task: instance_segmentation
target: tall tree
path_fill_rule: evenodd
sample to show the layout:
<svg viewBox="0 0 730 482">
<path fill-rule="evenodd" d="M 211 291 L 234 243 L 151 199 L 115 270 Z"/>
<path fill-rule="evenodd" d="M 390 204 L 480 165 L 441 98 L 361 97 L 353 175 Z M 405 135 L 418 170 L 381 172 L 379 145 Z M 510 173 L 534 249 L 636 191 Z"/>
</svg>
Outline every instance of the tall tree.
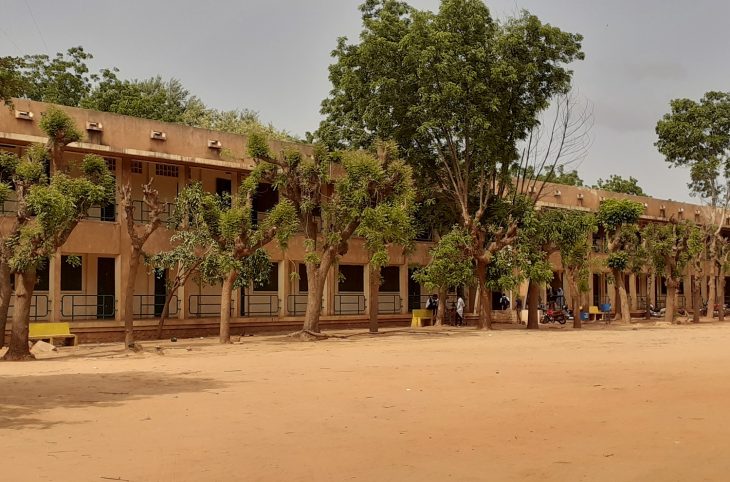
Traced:
<svg viewBox="0 0 730 482">
<path fill-rule="evenodd" d="M 19 97 L 24 93 L 25 85 L 23 78 L 19 69 L 22 61 L 16 57 L 0 57 L 0 103 L 12 107 L 12 98 Z"/>
<path fill-rule="evenodd" d="M 78 177 L 72 177 L 61 171 L 53 170 L 50 179 L 46 176 L 46 164 L 50 162 L 55 166 L 62 164 L 63 146 L 55 144 L 61 139 L 79 138 L 80 134 L 75 129 L 71 120 L 61 110 L 48 110 L 40 125 L 49 139 L 48 146 L 36 146 L 28 150 L 23 159 L 18 163 L 13 179 L 18 206 L 14 225 L 5 243 L 10 256 L 8 262 L 11 270 L 15 272 L 15 291 L 16 305 L 9 348 L 4 358 L 8 360 L 22 360 L 32 358 L 28 346 L 29 319 L 33 293 L 37 278 L 36 272 L 66 241 L 80 221 L 86 217 L 91 207 L 105 205 L 113 199 L 114 181 L 103 158 L 95 155 L 86 155 L 80 165 Z"/>
<path fill-rule="evenodd" d="M 307 158 L 299 151 L 290 150 L 277 157 L 272 155 L 266 138 L 259 134 L 252 134 L 248 140 L 249 155 L 263 168 L 261 179 L 274 185 L 283 196 L 292 202 L 304 235 L 305 261 L 308 285 L 307 305 L 303 329 L 298 335 L 305 339 L 321 337 L 319 325 L 325 282 L 333 263 L 348 251 L 350 238 L 357 232 L 369 233 L 378 228 L 381 220 L 371 209 L 376 209 L 380 206 L 405 206 L 413 200 L 413 184 L 411 170 L 402 160 L 391 158 L 387 150 L 382 157 L 363 151 L 328 152 L 320 146 L 316 146 L 314 154 Z M 380 250 L 375 250 L 372 257 L 381 257 Z"/>
<path fill-rule="evenodd" d="M 665 320 L 673 323 L 675 318 L 677 289 L 686 268 L 698 257 L 702 250 L 702 233 L 700 229 L 686 221 L 680 223 L 673 219 L 667 224 L 650 223 L 642 232 L 642 237 L 645 238 L 648 255 L 657 273 L 665 275 L 667 288 Z"/>
<path fill-rule="evenodd" d="M 158 192 L 153 186 L 153 179 L 142 186 L 143 196 L 140 216 L 142 220 L 145 207 L 148 214 L 147 221 L 139 225 L 135 220 L 136 207 L 132 197 L 132 188 L 130 184 L 123 185 L 120 190 L 121 198 L 121 210 L 125 219 L 125 223 L 131 246 L 125 289 L 124 303 L 125 347 L 134 349 L 134 290 L 138 271 L 144 256 L 144 245 L 153 233 L 162 225 L 165 212 L 165 204 L 160 201 Z"/>
<path fill-rule="evenodd" d="M 614 283 L 618 292 L 618 305 L 615 312 L 620 313 L 623 322 L 630 323 L 631 317 L 627 291 L 624 281 L 626 273 L 634 269 L 637 264 L 636 256 L 640 245 L 638 221 L 644 210 L 643 204 L 628 200 L 607 199 L 601 203 L 597 217 L 598 223 L 604 228 L 607 238 L 607 247 L 608 255 L 606 262 L 613 275 Z"/>
<path fill-rule="evenodd" d="M 329 74 L 333 88 L 321 108 L 325 117 L 316 136 L 330 146 L 365 147 L 376 138 L 395 139 L 410 164 L 417 170 L 417 177 L 430 183 L 433 191 L 449 199 L 459 216 L 459 223 L 471 236 L 470 252 L 475 262 L 480 286 L 486 286 L 486 272 L 497 251 L 515 241 L 517 218 L 499 215 L 502 225 L 489 220 L 494 206 L 501 203 L 512 188 L 511 171 L 519 163 L 518 146 L 538 124 L 538 117 L 556 96 L 568 90 L 572 73 L 566 65 L 582 57 L 580 35 L 564 32 L 527 13 L 500 23 L 494 20 L 481 0 L 443 0 L 437 13 L 417 10 L 404 2 L 392 0 L 368 0 L 361 6 L 363 26 L 359 44 L 348 44 L 345 38 L 339 39 Z M 479 289 L 482 297 L 479 327 L 490 325 L 488 289 Z"/>
<path fill-rule="evenodd" d="M 685 98 L 675 99 L 670 102 L 670 112 L 666 114 L 657 122 L 656 131 L 658 139 L 655 145 L 670 166 L 688 168 L 690 173 L 689 191 L 708 205 L 704 211 L 707 226 L 712 226 L 708 247 L 708 256 L 711 261 L 709 304 L 708 312 L 712 312 L 713 306 L 718 305 L 721 319 L 724 315 L 724 247 L 726 243 L 721 233 L 722 227 L 727 217 L 730 204 L 730 92 L 709 91 L 698 101 Z"/>
<path fill-rule="evenodd" d="M 648 196 L 638 184 L 638 180 L 634 177 L 630 177 L 627 179 L 619 175 L 614 174 L 605 180 L 599 178 L 596 185 L 593 185 L 594 189 L 600 189 L 613 192 L 641 196 Z"/>
</svg>

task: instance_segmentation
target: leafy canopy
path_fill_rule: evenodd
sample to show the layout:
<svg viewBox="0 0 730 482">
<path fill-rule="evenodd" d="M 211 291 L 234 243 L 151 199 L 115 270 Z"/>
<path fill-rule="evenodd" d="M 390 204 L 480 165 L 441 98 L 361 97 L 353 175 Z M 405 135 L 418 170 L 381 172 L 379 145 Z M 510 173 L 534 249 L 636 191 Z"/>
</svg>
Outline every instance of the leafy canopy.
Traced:
<svg viewBox="0 0 730 482">
<path fill-rule="evenodd" d="M 648 196 L 638 184 L 638 180 L 634 177 L 624 178 L 619 175 L 614 174 L 605 180 L 599 178 L 594 188 L 614 192 L 640 196 Z"/>
</svg>

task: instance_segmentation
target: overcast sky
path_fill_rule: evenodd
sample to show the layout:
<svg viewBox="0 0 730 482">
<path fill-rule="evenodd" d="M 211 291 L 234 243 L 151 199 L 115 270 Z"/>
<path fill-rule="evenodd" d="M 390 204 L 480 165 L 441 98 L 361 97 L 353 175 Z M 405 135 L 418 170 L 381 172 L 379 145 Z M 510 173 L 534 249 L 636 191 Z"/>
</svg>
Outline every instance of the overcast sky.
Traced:
<svg viewBox="0 0 730 482">
<path fill-rule="evenodd" d="M 94 68 L 117 66 L 122 77 L 143 78 L 158 74 L 178 78 L 207 104 L 220 109 L 249 108 L 259 112 L 261 119 L 298 135 L 318 127 L 320 103 L 330 89 L 326 70 L 338 35 L 356 39 L 360 29 L 359 0 L 289 0 L 165 1 L 2 0 L 2 22 L 0 26 L 0 56 L 61 51 L 78 44 L 94 54 Z M 589 184 L 614 173 L 637 177 L 647 193 L 658 197 L 688 200 L 686 171 L 668 169 L 654 146 L 654 124 L 668 109 L 669 100 L 678 97 L 699 98 L 706 90 L 728 90 L 730 71 L 728 33 L 730 2 L 723 0 L 487 0 L 494 16 L 504 17 L 524 8 L 562 29 L 583 34 L 586 60 L 575 65 L 574 83 L 581 95 L 594 105 L 594 143 L 578 171 Z M 410 0 L 418 8 L 437 9 L 439 0 Z"/>
</svg>

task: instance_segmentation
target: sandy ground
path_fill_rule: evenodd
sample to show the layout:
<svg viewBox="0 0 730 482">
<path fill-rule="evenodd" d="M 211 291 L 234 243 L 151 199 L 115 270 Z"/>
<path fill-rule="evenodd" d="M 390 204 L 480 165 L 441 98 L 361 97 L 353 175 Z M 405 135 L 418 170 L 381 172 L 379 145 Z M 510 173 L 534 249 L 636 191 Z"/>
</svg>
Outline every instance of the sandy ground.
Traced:
<svg viewBox="0 0 730 482">
<path fill-rule="evenodd" d="M 164 355 L 155 354 L 153 343 L 145 353 L 125 355 L 114 345 L 69 349 L 32 363 L 0 363 L 0 479 L 10 481 L 407 481 L 730 481 L 730 323 L 667 327 L 596 326 L 580 331 L 556 328 L 530 332 L 514 329 L 479 333 L 471 329 L 393 331 L 375 337 L 343 331 L 344 337 L 313 343 L 292 342 L 272 337 L 244 338 L 240 344 L 222 347 L 210 340 L 165 342 Z"/>
</svg>

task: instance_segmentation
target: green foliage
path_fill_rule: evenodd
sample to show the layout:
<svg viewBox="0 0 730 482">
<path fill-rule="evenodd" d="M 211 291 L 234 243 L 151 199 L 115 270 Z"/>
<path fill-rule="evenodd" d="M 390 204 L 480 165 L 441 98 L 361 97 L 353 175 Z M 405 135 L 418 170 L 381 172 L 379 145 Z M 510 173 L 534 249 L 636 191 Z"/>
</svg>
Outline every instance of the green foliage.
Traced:
<svg viewBox="0 0 730 482">
<path fill-rule="evenodd" d="M 6 183 L 11 181 L 19 164 L 20 160 L 16 154 L 4 151 L 0 151 L 0 182 L 4 182 Z"/>
<path fill-rule="evenodd" d="M 659 139 L 655 144 L 671 167 L 689 167 L 691 179 L 689 186 L 692 193 L 707 199 L 712 206 L 725 205 L 730 195 L 727 188 L 727 181 L 730 168 L 730 93 L 709 91 L 698 101 L 684 98 L 672 100 L 670 104 L 671 112 L 664 115 L 655 128 Z"/>
<path fill-rule="evenodd" d="M 681 278 L 687 266 L 702 252 L 704 237 L 700 228 L 686 221 L 678 222 L 672 221 L 666 224 L 653 223 L 646 226 L 641 233 L 646 242 L 646 248 L 649 259 L 657 273 L 675 279 Z"/>
<path fill-rule="evenodd" d="M 638 184 L 638 180 L 636 178 L 630 177 L 626 179 L 618 175 L 612 174 L 607 180 L 599 179 L 597 180 L 597 184 L 593 187 L 596 189 L 600 189 L 608 191 L 633 195 L 640 196 L 648 196 Z"/>
<path fill-rule="evenodd" d="M 451 231 L 441 238 L 438 243 L 430 252 L 431 260 L 427 266 L 416 271 L 413 275 L 414 280 L 425 285 L 428 290 L 471 284 L 474 278 L 472 257 L 469 253 L 470 237 L 464 230 L 455 226 Z"/>
<path fill-rule="evenodd" d="M 12 107 L 12 98 L 22 96 L 25 86 L 23 78 L 20 71 L 21 60 L 14 57 L 0 57 L 0 103 L 6 103 L 8 107 Z"/>
<path fill-rule="evenodd" d="M 644 210 L 643 204 L 634 201 L 623 199 L 606 199 L 600 205 L 597 217 L 598 223 L 604 227 L 609 234 L 617 232 L 621 227 L 637 223 Z"/>
<path fill-rule="evenodd" d="M 39 123 L 41 130 L 57 145 L 66 145 L 73 142 L 79 142 L 82 138 L 81 131 L 77 128 L 73 120 L 70 116 L 60 109 L 56 107 L 49 107 L 43 115 Z"/>
<path fill-rule="evenodd" d="M 63 173 L 56 173 L 46 182 L 42 163 L 27 156 L 18 164 L 17 183 L 23 183 L 28 190 L 24 200 L 28 210 L 23 214 L 29 218 L 11 239 L 12 256 L 9 261 L 12 268 L 18 271 L 24 271 L 30 268 L 39 266 L 62 245 L 80 220 L 87 216 L 90 207 L 107 205 L 114 197 L 114 180 L 101 157 L 94 155 L 88 155 L 83 158 L 80 177 L 71 177 Z"/>
<path fill-rule="evenodd" d="M 535 174 L 535 167 L 531 165 L 524 168 L 524 177 L 531 179 L 558 184 L 574 186 L 583 186 L 584 182 L 576 169 L 566 171 L 565 165 L 558 165 L 553 169 L 547 169 L 545 173 Z"/>
<path fill-rule="evenodd" d="M 82 99 L 90 92 L 93 82 L 99 78 L 96 74 L 90 74 L 87 62 L 94 57 L 79 46 L 68 49 L 66 53 L 58 53 L 52 58 L 45 54 L 24 56 L 17 64 L 21 82 L 20 92 L 16 92 L 16 95 L 29 98 L 34 100 L 71 106 L 78 106 Z"/>
</svg>

